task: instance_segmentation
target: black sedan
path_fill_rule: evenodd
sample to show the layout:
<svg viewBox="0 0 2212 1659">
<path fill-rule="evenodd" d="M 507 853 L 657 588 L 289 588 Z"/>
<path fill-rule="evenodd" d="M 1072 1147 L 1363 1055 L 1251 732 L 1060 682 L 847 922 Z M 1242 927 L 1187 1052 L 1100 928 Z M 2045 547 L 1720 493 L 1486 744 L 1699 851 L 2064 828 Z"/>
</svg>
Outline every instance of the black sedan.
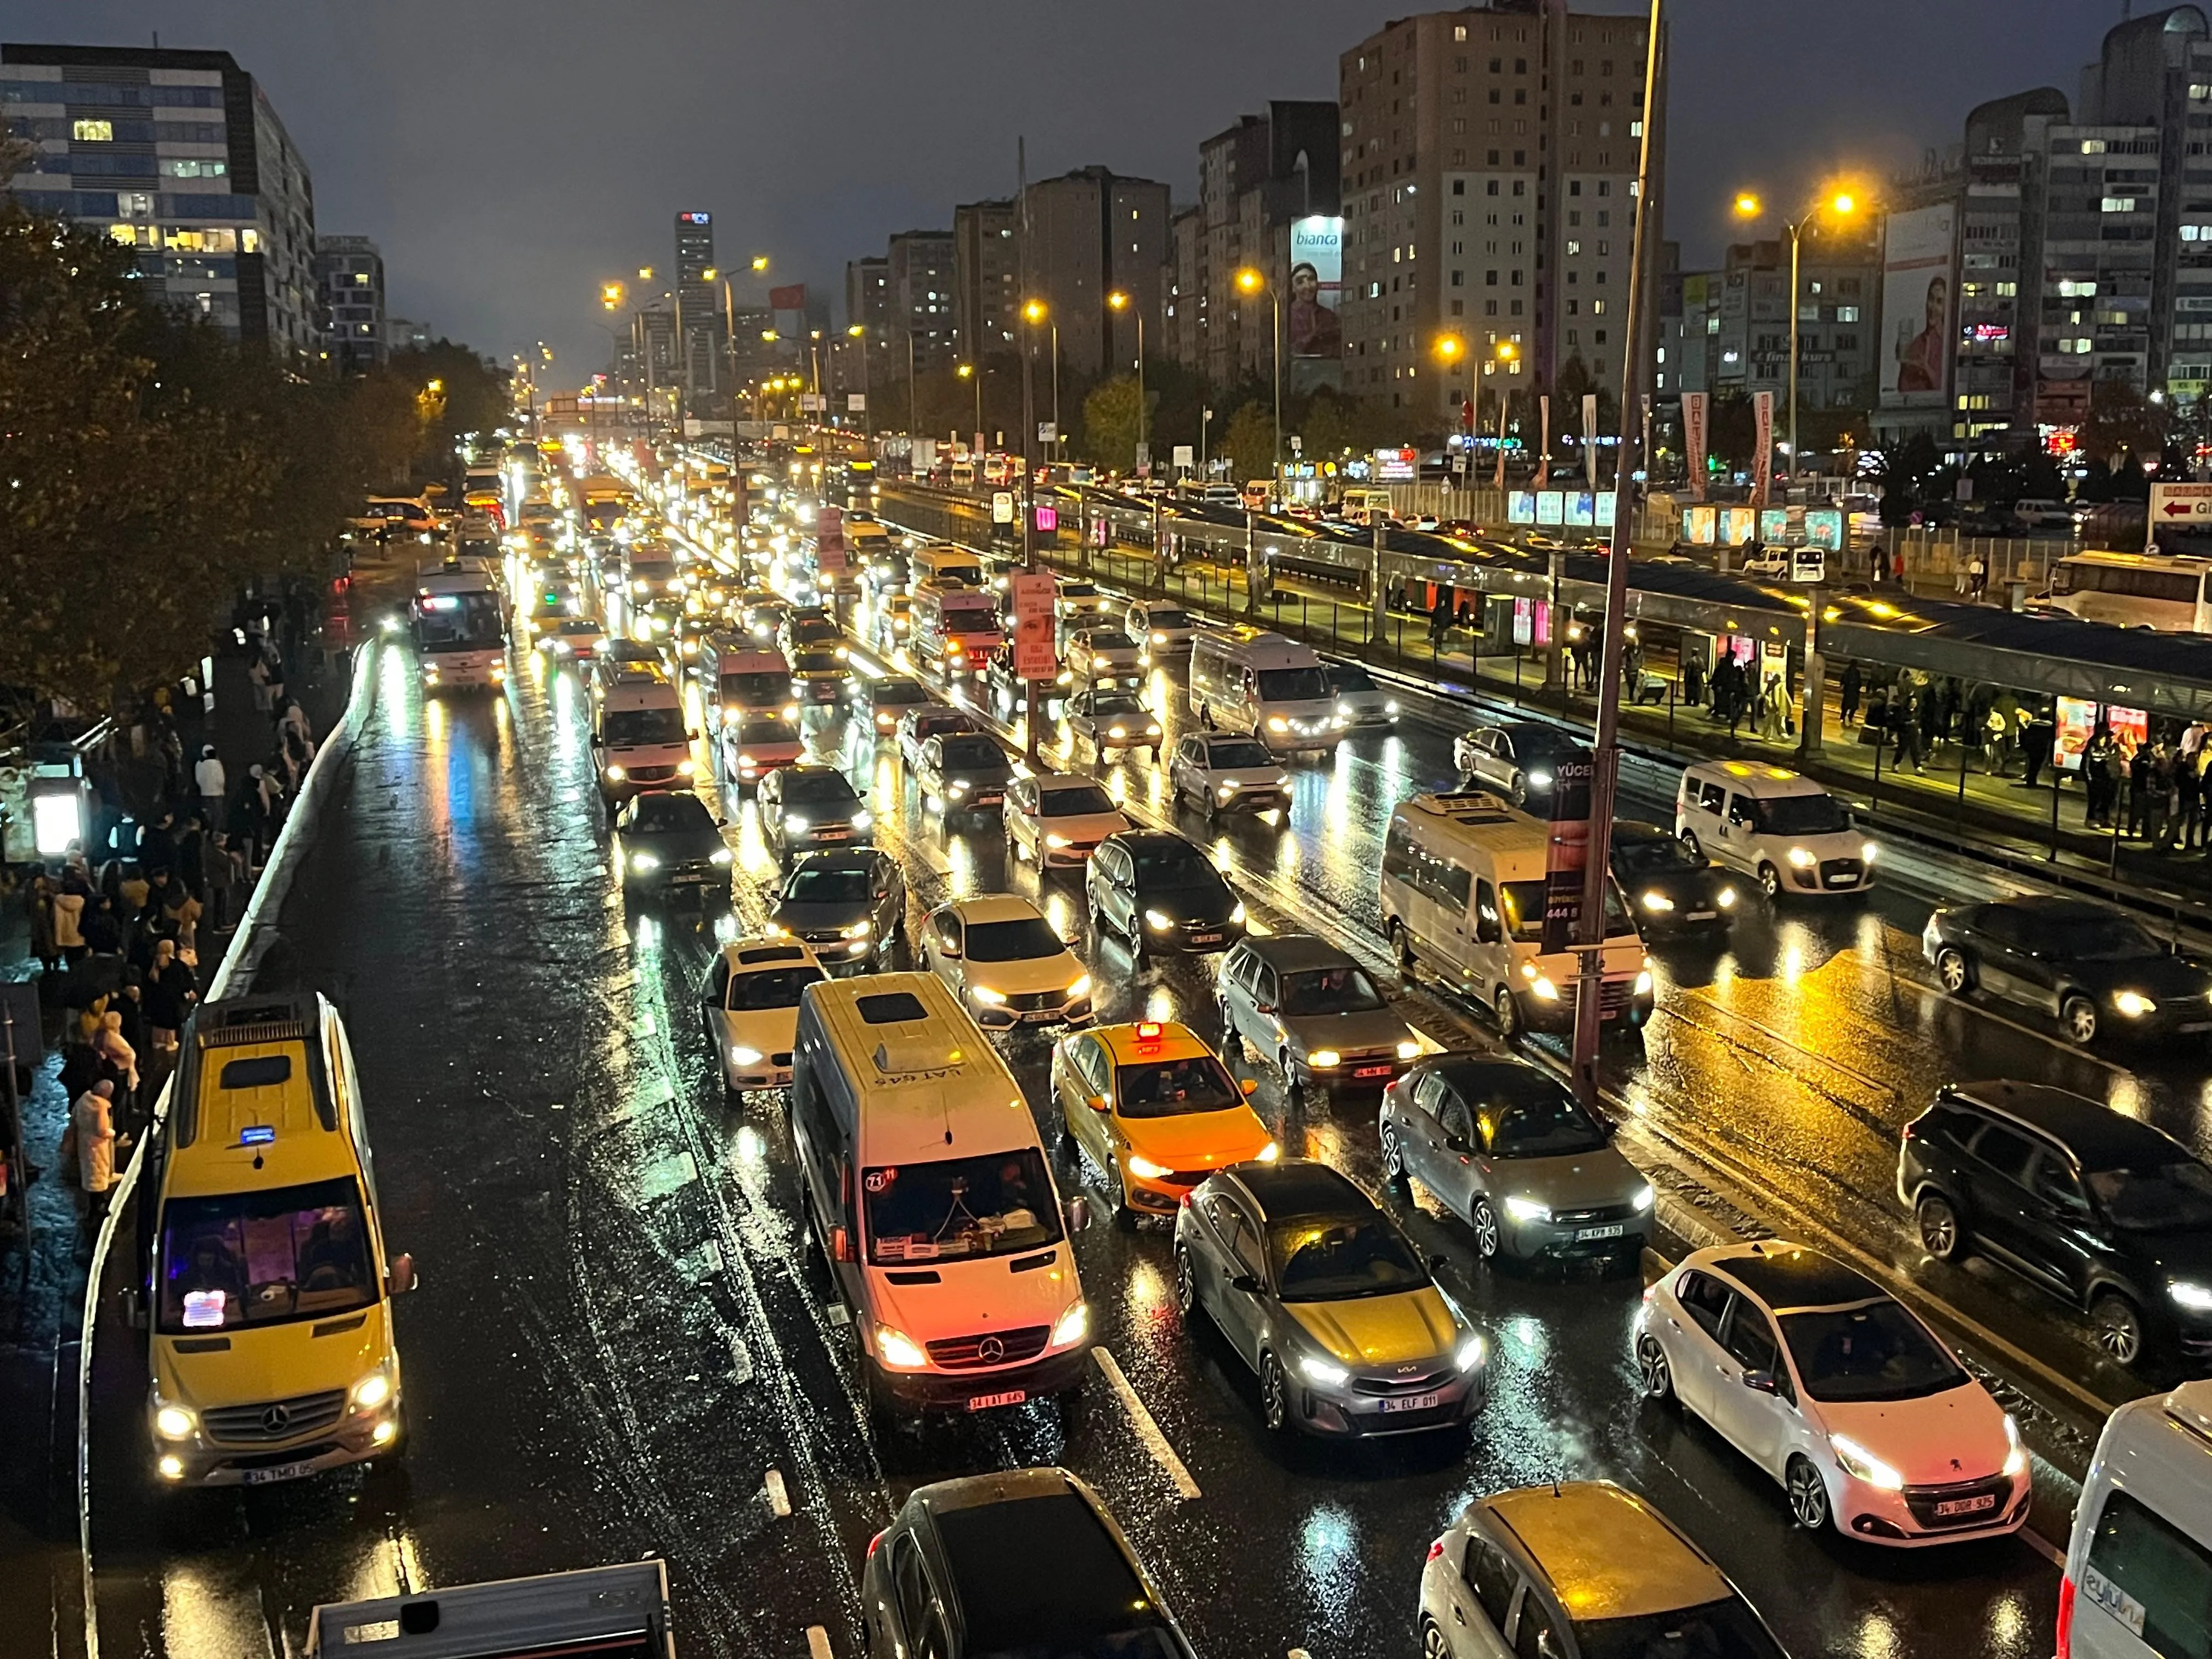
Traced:
<svg viewBox="0 0 2212 1659">
<path fill-rule="evenodd" d="M 2085 899 L 2056 895 L 2032 895 L 1987 903 L 1939 908 L 1931 915 L 1922 933 L 1923 951 L 1946 991 L 1959 996 L 1975 992 L 2026 1006 L 2056 1018 L 2069 1040 L 2085 1046 L 2112 1032 L 2151 1040 L 2199 1039 L 2212 1028 L 2212 969 L 2169 951 L 2132 917 L 2114 908 Z"/>
<path fill-rule="evenodd" d="M 795 860 L 769 913 L 769 928 L 811 945 L 821 966 L 833 973 L 853 967 L 883 968 L 894 965 L 896 951 L 906 935 L 906 890 L 899 864 L 888 854 L 871 847 L 805 854 Z"/>
<path fill-rule="evenodd" d="M 1164 949 L 1203 951 L 1230 949 L 1245 936 L 1246 909 L 1206 854 L 1182 836 L 1164 830 L 1127 830 L 1107 836 L 1090 859 L 1086 873 L 1087 900 L 1094 939 L 1100 939 L 1109 927 L 1126 937 L 1133 957 Z"/>
<path fill-rule="evenodd" d="M 904 675 L 882 675 L 854 683 L 849 693 L 855 717 L 878 738 L 895 737 L 901 720 L 910 709 L 927 705 L 931 700 L 928 691 L 917 681 Z"/>
<path fill-rule="evenodd" d="M 955 732 L 928 738 L 922 744 L 913 773 L 926 806 L 943 814 L 948 824 L 957 816 L 1002 810 L 1006 786 L 1012 775 L 1011 758 L 993 738 L 976 732 Z"/>
<path fill-rule="evenodd" d="M 614 824 L 614 853 L 625 892 L 691 890 L 704 897 L 729 896 L 733 855 L 722 840 L 716 819 L 696 795 L 649 792 L 635 795 L 621 808 Z"/>
<path fill-rule="evenodd" d="M 1647 936 L 1683 933 L 1723 933 L 1731 927 L 1741 899 L 1729 875 L 1658 824 L 1624 819 L 1613 824 L 1609 867 L 1631 908 L 1639 931 Z"/>
</svg>

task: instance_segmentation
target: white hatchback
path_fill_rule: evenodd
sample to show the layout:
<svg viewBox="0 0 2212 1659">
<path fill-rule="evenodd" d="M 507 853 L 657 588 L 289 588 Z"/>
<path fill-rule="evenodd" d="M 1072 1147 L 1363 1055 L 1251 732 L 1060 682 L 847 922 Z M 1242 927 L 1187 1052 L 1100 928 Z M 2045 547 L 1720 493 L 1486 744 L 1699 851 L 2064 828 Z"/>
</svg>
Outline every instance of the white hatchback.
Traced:
<svg viewBox="0 0 2212 1659">
<path fill-rule="evenodd" d="M 715 1050 L 726 1094 L 733 1098 L 744 1091 L 787 1087 L 791 1081 L 794 1035 L 799 1003 L 805 987 L 827 978 L 811 946 L 787 936 L 744 938 L 723 945 L 701 994 L 708 1037 Z"/>
<path fill-rule="evenodd" d="M 2014 1533 L 2026 1522 L 2031 1501 L 2030 1458 L 2013 1419 L 1916 1316 L 1855 1269 L 1798 1243 L 1769 1241 L 1698 1250 L 1648 1289 L 1635 1324 L 1634 1352 L 1647 1395 L 1680 1401 L 1784 1486 L 1793 1518 L 1810 1531 L 1832 1525 L 1845 1535 L 1889 1547 L 1916 1547 Z"/>
<path fill-rule="evenodd" d="M 987 1031 L 1007 1031 L 1019 1027 L 1087 1024 L 1091 1014 L 1091 979 L 1067 944 L 1030 901 L 1011 895 L 988 895 L 945 904 L 930 915 L 921 933 L 924 966 L 950 984 L 975 1022 Z"/>
<path fill-rule="evenodd" d="M 1024 857 L 1042 867 L 1083 866 L 1101 840 L 1133 826 L 1099 784 L 1089 779 L 1062 773 L 1015 778 L 1007 787 L 1002 812 L 1010 865 Z"/>
<path fill-rule="evenodd" d="M 1287 811 L 1291 799 L 1291 778 L 1274 756 L 1256 738 L 1239 733 L 1196 732 L 1186 734 L 1176 744 L 1169 764 L 1169 787 L 1171 804 L 1193 803 L 1210 818 L 1223 813 Z"/>
</svg>

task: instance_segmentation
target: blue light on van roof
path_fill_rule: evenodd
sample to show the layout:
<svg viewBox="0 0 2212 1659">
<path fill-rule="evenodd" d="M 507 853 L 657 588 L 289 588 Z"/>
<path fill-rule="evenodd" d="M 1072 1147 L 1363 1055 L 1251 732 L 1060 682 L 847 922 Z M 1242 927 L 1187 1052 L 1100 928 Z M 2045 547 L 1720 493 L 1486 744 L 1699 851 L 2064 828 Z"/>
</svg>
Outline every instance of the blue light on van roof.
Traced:
<svg viewBox="0 0 2212 1659">
<path fill-rule="evenodd" d="M 276 1132 L 272 1125 L 253 1125 L 246 1127 L 241 1133 L 240 1145 L 251 1146 L 273 1144 L 276 1138 Z"/>
</svg>

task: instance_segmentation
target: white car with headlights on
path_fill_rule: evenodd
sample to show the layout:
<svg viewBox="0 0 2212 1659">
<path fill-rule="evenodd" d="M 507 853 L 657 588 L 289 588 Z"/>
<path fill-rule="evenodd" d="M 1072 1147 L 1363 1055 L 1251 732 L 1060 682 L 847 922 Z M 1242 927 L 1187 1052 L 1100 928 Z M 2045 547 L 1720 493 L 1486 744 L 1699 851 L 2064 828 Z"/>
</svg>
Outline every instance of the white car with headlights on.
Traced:
<svg viewBox="0 0 2212 1659">
<path fill-rule="evenodd" d="M 789 936 L 744 938 L 721 946 L 702 990 L 702 1012 L 708 1040 L 715 1051 L 726 1095 L 732 1098 L 746 1091 L 787 1087 L 790 1084 L 798 1009 L 805 988 L 827 978 L 811 946 Z"/>
<path fill-rule="evenodd" d="M 1013 779 L 1006 788 L 1002 813 L 1010 864 L 1025 857 L 1042 868 L 1085 865 L 1100 841 L 1131 827 L 1130 822 L 1115 805 L 1103 787 L 1091 780 L 1064 774 L 1044 774 Z"/>
<path fill-rule="evenodd" d="M 2014 1533 L 2026 1522 L 2031 1498 L 2030 1457 L 2013 1419 L 1916 1316 L 1856 1270 L 1800 1244 L 1767 1241 L 1695 1251 L 1646 1291 L 1632 1340 L 1646 1394 L 1656 1400 L 1678 1400 L 1784 1487 L 1791 1515 L 1800 1525 L 1891 1547 L 1916 1547 Z"/>
<path fill-rule="evenodd" d="M 1003 1032 L 1019 1027 L 1082 1025 L 1091 1018 L 1091 979 L 1081 962 L 1036 907 L 1016 895 L 990 895 L 950 903 L 933 913 L 921 931 L 924 965 L 951 987 L 975 1022 L 986 1030 Z"/>
<path fill-rule="evenodd" d="M 1178 741 L 1168 763 L 1170 801 L 1193 804 L 1210 819 L 1224 814 L 1287 811 L 1292 779 L 1266 745 L 1255 738 L 1237 733 L 1199 732 L 1187 734 Z"/>
</svg>

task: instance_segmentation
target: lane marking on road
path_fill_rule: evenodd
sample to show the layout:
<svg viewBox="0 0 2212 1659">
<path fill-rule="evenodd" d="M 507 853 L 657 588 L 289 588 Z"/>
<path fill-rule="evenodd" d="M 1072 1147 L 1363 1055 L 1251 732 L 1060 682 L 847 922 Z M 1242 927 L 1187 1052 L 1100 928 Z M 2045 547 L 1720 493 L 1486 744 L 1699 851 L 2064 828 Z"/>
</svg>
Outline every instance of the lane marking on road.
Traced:
<svg viewBox="0 0 2212 1659">
<path fill-rule="evenodd" d="M 754 1373 L 754 1365 L 749 1349 L 741 1334 L 732 1332 L 730 1338 L 732 1352 L 732 1381 L 741 1385 L 751 1382 Z"/>
<path fill-rule="evenodd" d="M 771 1468 L 764 1477 L 764 1490 L 772 1514 L 779 1518 L 788 1517 L 793 1510 L 781 1472 Z"/>
<path fill-rule="evenodd" d="M 1115 1392 L 1130 1417 L 1141 1443 L 1170 1477 L 1181 1498 L 1189 1501 L 1201 1497 L 1200 1490 L 1109 1352 L 1103 1344 L 1091 1348 L 1091 1356 Z"/>
<path fill-rule="evenodd" d="M 2024 1528 L 2016 1535 L 2033 1550 L 2053 1565 L 2063 1570 L 2065 1565 L 2065 1553 L 2031 1528 Z"/>
<path fill-rule="evenodd" d="M 812 1626 L 806 1628 L 805 1636 L 810 1659 L 835 1659 L 835 1651 L 826 1629 L 821 1626 Z"/>
</svg>

